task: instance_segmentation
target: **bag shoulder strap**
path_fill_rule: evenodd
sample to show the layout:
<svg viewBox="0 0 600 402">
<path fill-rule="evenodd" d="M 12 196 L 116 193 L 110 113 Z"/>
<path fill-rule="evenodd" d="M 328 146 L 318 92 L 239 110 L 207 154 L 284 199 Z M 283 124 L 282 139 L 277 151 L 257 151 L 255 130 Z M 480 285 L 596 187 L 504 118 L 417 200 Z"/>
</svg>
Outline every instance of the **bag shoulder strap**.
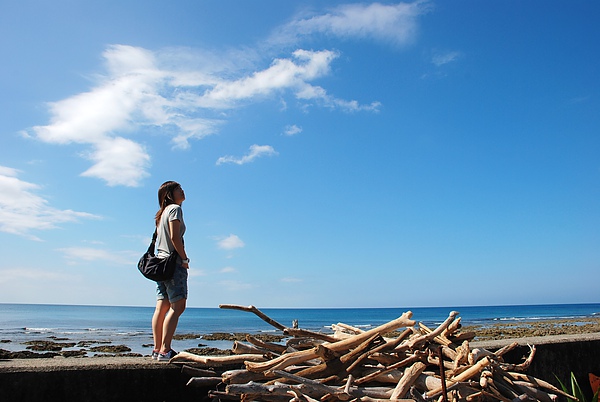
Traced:
<svg viewBox="0 0 600 402">
<path fill-rule="evenodd" d="M 152 240 L 148 248 L 148 250 L 147 252 L 152 255 L 154 255 L 155 245 L 157 237 L 157 229 L 155 229 L 152 239 Z"/>
</svg>

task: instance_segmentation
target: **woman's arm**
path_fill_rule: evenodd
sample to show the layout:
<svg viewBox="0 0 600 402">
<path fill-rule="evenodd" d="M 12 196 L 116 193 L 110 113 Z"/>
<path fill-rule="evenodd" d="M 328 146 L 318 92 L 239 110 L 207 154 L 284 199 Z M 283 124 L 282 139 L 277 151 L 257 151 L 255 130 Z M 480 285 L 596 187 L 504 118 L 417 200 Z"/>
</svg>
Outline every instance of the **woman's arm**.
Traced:
<svg viewBox="0 0 600 402">
<path fill-rule="evenodd" d="M 184 260 L 188 258 L 185 249 L 180 232 L 180 220 L 173 220 L 169 222 L 169 228 L 171 241 L 180 257 Z M 187 263 L 184 263 L 183 265 L 184 269 L 189 267 Z"/>
</svg>

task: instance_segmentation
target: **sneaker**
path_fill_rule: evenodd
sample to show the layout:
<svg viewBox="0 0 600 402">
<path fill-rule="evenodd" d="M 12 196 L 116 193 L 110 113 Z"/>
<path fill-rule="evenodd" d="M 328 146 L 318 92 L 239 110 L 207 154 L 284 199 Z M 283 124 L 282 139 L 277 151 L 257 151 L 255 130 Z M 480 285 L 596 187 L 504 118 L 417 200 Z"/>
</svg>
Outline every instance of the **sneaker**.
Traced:
<svg viewBox="0 0 600 402">
<path fill-rule="evenodd" d="M 152 360 L 156 360 L 158 359 L 159 351 L 155 349 L 154 351 L 153 349 L 151 356 Z"/>
<path fill-rule="evenodd" d="M 178 353 L 171 349 L 171 350 L 166 353 L 159 353 L 157 357 L 157 361 L 170 361 L 173 357 L 177 355 L 177 354 Z"/>
</svg>

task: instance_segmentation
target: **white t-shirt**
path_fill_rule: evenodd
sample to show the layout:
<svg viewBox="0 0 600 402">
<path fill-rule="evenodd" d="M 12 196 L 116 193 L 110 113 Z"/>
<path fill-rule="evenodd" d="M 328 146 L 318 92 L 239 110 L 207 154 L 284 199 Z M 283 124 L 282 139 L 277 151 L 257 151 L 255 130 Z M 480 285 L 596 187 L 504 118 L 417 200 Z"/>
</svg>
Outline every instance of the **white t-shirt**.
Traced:
<svg viewBox="0 0 600 402">
<path fill-rule="evenodd" d="M 157 228 L 157 239 L 156 244 L 157 256 L 161 258 L 167 257 L 175 249 L 170 237 L 169 222 L 176 220 L 179 220 L 180 224 L 180 235 L 183 242 L 183 236 L 185 232 L 186 228 L 183 218 L 183 212 L 181 206 L 177 204 L 171 204 L 165 208 L 161 216 L 160 222 Z"/>
</svg>

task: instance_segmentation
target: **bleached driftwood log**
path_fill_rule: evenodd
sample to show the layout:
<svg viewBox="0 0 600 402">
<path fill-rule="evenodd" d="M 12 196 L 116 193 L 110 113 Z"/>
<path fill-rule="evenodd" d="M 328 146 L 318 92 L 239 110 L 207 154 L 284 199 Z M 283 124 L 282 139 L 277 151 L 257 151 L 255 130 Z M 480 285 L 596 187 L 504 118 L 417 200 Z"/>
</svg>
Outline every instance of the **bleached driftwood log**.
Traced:
<svg viewBox="0 0 600 402">
<path fill-rule="evenodd" d="M 243 354 L 272 355 L 279 355 L 267 349 L 257 347 L 253 345 L 248 344 L 238 341 L 234 341 L 232 348 L 232 352 L 239 355 Z"/>
<path fill-rule="evenodd" d="M 208 367 L 221 367 L 229 365 L 252 361 L 257 362 L 265 362 L 267 359 L 261 355 L 252 354 L 225 356 L 200 356 L 187 352 L 178 352 L 178 354 L 169 361 L 171 362 L 193 362 L 200 363 Z"/>
<path fill-rule="evenodd" d="M 237 369 L 235 370 L 230 370 L 224 371 L 221 375 L 221 381 L 225 384 L 244 384 L 250 382 L 258 382 L 267 380 L 263 373 L 254 373 L 244 369 Z"/>
<path fill-rule="evenodd" d="M 406 369 L 402 377 L 396 386 L 390 398 L 395 400 L 396 399 L 403 398 L 408 392 L 410 388 L 422 372 L 425 370 L 426 366 L 427 365 L 420 361 L 415 363 L 411 366 Z"/>
<path fill-rule="evenodd" d="M 246 335 L 246 340 L 253 345 L 259 348 L 267 350 L 277 354 L 282 354 L 286 351 L 287 347 L 279 344 L 268 342 L 264 342 L 257 338 L 249 334 Z"/>
</svg>

